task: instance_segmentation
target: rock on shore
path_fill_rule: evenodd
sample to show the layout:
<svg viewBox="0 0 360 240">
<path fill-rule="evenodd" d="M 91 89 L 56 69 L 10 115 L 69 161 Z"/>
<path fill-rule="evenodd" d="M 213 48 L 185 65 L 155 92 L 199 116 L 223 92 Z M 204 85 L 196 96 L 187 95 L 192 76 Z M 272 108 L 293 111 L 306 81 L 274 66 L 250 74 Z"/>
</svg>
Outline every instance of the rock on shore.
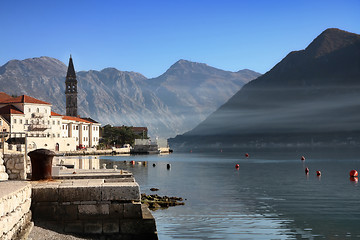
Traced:
<svg viewBox="0 0 360 240">
<path fill-rule="evenodd" d="M 152 195 L 141 194 L 141 201 L 142 203 L 147 205 L 149 209 L 154 210 L 156 210 L 160 208 L 167 208 L 171 206 L 184 205 L 183 198 L 179 197 L 172 197 L 164 196 L 160 196 L 156 194 Z"/>
</svg>

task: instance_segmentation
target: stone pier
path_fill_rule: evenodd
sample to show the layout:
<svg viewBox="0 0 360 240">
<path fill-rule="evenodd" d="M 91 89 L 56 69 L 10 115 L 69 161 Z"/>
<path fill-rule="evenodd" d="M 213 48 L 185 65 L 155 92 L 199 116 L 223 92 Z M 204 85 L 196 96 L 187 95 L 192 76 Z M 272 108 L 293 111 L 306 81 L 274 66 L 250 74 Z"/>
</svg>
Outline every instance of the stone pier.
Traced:
<svg viewBox="0 0 360 240">
<path fill-rule="evenodd" d="M 131 174 L 127 172 L 122 175 L 118 173 L 114 175 L 113 171 L 108 171 L 108 175 L 106 171 L 104 172 L 96 171 L 97 175 L 96 179 L 86 178 L 90 175 L 95 175 L 88 172 L 79 173 L 70 175 L 65 173 L 56 180 L 32 182 L 32 205 L 33 219 L 36 225 L 45 225 L 49 228 L 55 228 L 56 231 L 81 235 L 88 235 L 100 237 L 106 237 L 106 239 L 157 239 L 156 225 L 153 217 L 147 207 L 141 205 L 139 185 L 135 181 Z M 100 178 L 100 176 L 108 176 L 108 178 Z"/>
</svg>

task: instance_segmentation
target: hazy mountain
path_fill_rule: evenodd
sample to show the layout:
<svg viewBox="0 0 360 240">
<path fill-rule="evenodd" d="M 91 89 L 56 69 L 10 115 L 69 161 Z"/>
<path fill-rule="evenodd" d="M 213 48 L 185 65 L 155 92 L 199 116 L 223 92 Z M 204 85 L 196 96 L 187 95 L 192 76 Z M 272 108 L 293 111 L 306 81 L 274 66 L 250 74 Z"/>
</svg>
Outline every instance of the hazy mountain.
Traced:
<svg viewBox="0 0 360 240">
<path fill-rule="evenodd" d="M 202 121 L 224 103 L 232 96 L 246 83 L 261 75 L 251 70 L 241 70 L 237 72 L 233 72 L 225 71 L 211 67 L 205 64 L 201 63 L 192 62 L 184 60 L 179 60 L 168 69 L 165 73 L 158 77 L 153 79 L 149 79 L 150 87 L 151 91 L 164 101 L 174 115 L 181 119 L 182 123 L 176 131 L 178 133 L 182 133 L 191 129 Z"/>
<path fill-rule="evenodd" d="M 250 70 L 244 70 L 237 73 L 228 72 L 213 68 L 206 65 L 182 60 L 176 63 L 165 73 L 158 78 L 148 79 L 139 73 L 120 71 L 114 68 L 107 68 L 100 71 L 77 71 L 79 115 L 93 118 L 104 124 L 142 126 L 148 126 L 151 136 L 158 136 L 167 137 L 182 133 L 194 127 L 207 116 L 225 102 L 246 82 L 260 75 Z M 65 114 L 65 79 L 67 66 L 59 60 L 47 57 L 20 60 L 13 60 L 0 67 L 0 91 L 15 95 L 25 94 L 52 103 L 54 112 Z M 193 98 L 190 94 L 196 94 Z M 74 61 L 76 69 L 76 58 Z"/>
<path fill-rule="evenodd" d="M 338 29 L 327 29 L 322 33 L 304 50 L 291 52 L 267 73 L 248 83 L 227 102 L 194 129 L 171 140 L 178 145 L 187 145 L 204 144 L 229 146 L 285 144 L 310 144 L 350 142 L 360 141 L 360 35 L 343 31 Z"/>
</svg>

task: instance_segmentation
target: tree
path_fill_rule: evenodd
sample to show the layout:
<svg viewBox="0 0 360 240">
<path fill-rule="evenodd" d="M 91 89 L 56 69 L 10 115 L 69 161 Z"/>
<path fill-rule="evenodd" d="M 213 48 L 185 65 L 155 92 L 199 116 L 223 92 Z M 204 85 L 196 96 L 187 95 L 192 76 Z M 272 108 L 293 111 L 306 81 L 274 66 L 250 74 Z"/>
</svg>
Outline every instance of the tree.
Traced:
<svg viewBox="0 0 360 240">
<path fill-rule="evenodd" d="M 124 126 L 120 127 L 113 127 L 110 125 L 105 125 L 105 126 L 101 128 L 102 138 L 102 143 L 103 143 L 108 147 L 114 146 L 114 145 L 118 147 L 127 144 L 133 145 L 135 140 L 135 135 L 131 128 L 131 127 Z"/>
</svg>

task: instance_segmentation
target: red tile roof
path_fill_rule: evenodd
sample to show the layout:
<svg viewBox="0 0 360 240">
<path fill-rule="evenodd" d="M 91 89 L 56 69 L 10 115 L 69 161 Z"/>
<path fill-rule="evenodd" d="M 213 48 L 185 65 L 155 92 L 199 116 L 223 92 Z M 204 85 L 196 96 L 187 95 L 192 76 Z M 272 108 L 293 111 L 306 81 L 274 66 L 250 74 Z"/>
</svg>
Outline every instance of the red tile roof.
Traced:
<svg viewBox="0 0 360 240">
<path fill-rule="evenodd" d="M 91 122 L 78 117 L 67 116 L 63 116 L 63 119 L 66 120 L 76 121 L 78 122 L 93 123 Z"/>
<path fill-rule="evenodd" d="M 12 105 L 8 105 L 6 106 L 5 106 L 1 108 L 0 107 L 0 112 L 1 116 L 3 114 L 24 114 L 23 112 L 14 106 Z"/>
<path fill-rule="evenodd" d="M 42 104 L 51 105 L 51 104 L 34 98 L 26 95 L 24 95 L 14 98 L 10 97 L 12 98 L 2 100 L 1 103 L 29 103 Z"/>
<path fill-rule="evenodd" d="M 98 123 L 96 122 L 92 122 L 85 119 L 79 117 L 65 116 L 62 115 L 52 111 L 51 114 L 51 116 L 61 116 L 63 120 L 64 119 L 65 120 L 69 120 L 78 122 L 93 123 Z"/>
<path fill-rule="evenodd" d="M 130 128 L 134 131 L 138 131 L 138 132 L 142 131 L 146 131 L 147 132 L 148 131 L 147 127 L 132 127 Z"/>
<path fill-rule="evenodd" d="M 51 112 L 51 116 L 63 116 L 60 114 L 56 113 L 52 111 Z"/>
<path fill-rule="evenodd" d="M 13 97 L 11 97 L 11 96 L 3 92 L 0 92 L 0 102 L 6 100 Z"/>
</svg>

